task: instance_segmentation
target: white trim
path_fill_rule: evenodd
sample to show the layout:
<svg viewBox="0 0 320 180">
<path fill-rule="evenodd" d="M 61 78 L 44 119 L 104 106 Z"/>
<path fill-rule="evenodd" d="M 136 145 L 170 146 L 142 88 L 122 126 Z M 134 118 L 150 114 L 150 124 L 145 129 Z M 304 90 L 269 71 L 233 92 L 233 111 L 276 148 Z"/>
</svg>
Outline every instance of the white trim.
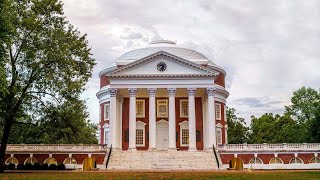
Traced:
<svg viewBox="0 0 320 180">
<path fill-rule="evenodd" d="M 168 99 L 157 99 L 157 108 L 156 106 L 157 110 L 157 118 L 167 118 L 168 116 L 168 109 L 169 111 L 168 106 Z M 165 101 L 165 103 L 161 103 L 161 105 L 165 105 L 166 107 L 166 114 L 164 115 L 160 114 L 159 109 L 159 104 L 160 106 L 159 101 Z"/>
<path fill-rule="evenodd" d="M 221 113 L 222 115 L 221 110 L 221 104 L 219 103 L 215 103 L 215 114 L 216 120 L 221 120 Z"/>
<path fill-rule="evenodd" d="M 220 123 L 219 123 L 215 126 L 218 128 L 223 128 L 223 125 Z"/>
<path fill-rule="evenodd" d="M 179 107 L 180 111 L 180 117 L 183 118 L 188 118 L 188 115 L 184 115 L 182 112 L 182 104 L 183 102 L 187 102 L 188 103 L 188 99 L 180 99 L 180 109 Z M 187 114 L 188 112 L 188 105 L 187 106 Z"/>
<path fill-rule="evenodd" d="M 110 103 L 108 102 L 109 103 L 104 104 L 103 109 L 104 107 L 103 111 L 104 109 L 103 113 L 104 111 L 103 115 L 104 113 L 103 118 L 104 116 L 104 120 L 110 120 Z M 107 109 L 108 111 L 108 117 L 106 117 L 106 115 Z M 108 109 L 107 108 L 108 106 Z"/>
<path fill-rule="evenodd" d="M 179 122 L 180 130 L 180 146 L 183 147 L 187 147 L 190 145 L 188 144 L 182 144 L 182 129 L 188 129 L 189 131 L 189 122 L 186 120 L 184 121 L 180 123 Z M 189 136 L 189 133 L 188 134 Z"/>
<path fill-rule="evenodd" d="M 137 121 L 136 124 L 136 130 L 143 130 L 143 144 L 142 145 L 140 144 L 136 144 L 136 147 L 144 147 L 145 145 L 145 129 L 146 123 L 145 123 L 141 121 Z"/>
<path fill-rule="evenodd" d="M 104 135 L 103 144 L 108 144 L 109 146 L 110 142 L 109 143 L 110 140 L 110 132 L 109 125 L 105 127 L 106 123 L 103 127 L 104 127 Z"/>
<path fill-rule="evenodd" d="M 145 118 L 145 99 L 136 99 L 136 118 Z M 142 115 L 137 114 L 138 109 L 137 102 L 142 102 L 143 106 L 142 104 Z"/>
</svg>

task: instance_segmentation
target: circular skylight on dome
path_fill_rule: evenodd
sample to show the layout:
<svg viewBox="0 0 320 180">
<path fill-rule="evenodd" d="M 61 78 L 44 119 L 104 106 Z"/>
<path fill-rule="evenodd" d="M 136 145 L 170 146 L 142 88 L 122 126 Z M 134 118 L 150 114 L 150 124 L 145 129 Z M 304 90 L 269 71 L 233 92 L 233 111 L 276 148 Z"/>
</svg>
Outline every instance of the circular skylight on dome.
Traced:
<svg viewBox="0 0 320 180">
<path fill-rule="evenodd" d="M 176 45 L 176 43 L 172 41 L 166 40 L 156 40 L 149 43 L 150 44 L 172 44 Z"/>
</svg>

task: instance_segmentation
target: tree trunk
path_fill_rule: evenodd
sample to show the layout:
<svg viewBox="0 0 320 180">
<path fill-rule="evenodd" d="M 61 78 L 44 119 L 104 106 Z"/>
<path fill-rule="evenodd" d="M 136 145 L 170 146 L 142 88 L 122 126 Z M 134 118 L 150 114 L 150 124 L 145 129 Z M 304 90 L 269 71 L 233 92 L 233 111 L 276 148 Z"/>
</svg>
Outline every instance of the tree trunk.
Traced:
<svg viewBox="0 0 320 180">
<path fill-rule="evenodd" d="M 7 146 L 7 144 L 11 129 L 12 125 L 12 124 L 14 120 L 13 116 L 10 116 L 6 118 L 5 121 L 3 132 L 2 141 L 1 139 L 0 156 L 0 173 L 3 173 L 4 171 L 4 166 L 5 160 L 4 158 Z"/>
</svg>

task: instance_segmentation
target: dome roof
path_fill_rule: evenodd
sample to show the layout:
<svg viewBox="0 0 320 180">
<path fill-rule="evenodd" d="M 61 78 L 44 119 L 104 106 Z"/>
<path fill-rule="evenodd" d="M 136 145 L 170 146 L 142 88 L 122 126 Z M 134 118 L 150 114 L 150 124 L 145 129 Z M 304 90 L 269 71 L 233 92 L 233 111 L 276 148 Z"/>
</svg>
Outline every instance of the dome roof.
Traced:
<svg viewBox="0 0 320 180">
<path fill-rule="evenodd" d="M 158 40 L 150 43 L 147 47 L 133 50 L 126 53 L 125 53 L 118 58 L 116 62 L 117 65 L 125 65 L 132 62 L 143 58 L 160 51 L 164 51 L 174 55 L 193 62 L 199 64 L 208 64 L 208 63 L 213 65 L 213 63 L 205 57 L 205 56 L 198 52 L 190 49 L 184 48 L 177 46 L 175 42 L 164 40 Z"/>
</svg>

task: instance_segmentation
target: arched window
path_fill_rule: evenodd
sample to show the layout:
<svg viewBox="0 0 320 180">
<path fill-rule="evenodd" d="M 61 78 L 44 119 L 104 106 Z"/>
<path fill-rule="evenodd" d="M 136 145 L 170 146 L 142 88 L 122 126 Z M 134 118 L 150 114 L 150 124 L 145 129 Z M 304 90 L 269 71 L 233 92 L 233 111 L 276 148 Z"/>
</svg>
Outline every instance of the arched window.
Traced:
<svg viewBox="0 0 320 180">
<path fill-rule="evenodd" d="M 269 164 L 283 164 L 282 158 L 281 160 L 279 157 L 273 157 L 269 162 Z"/>
<path fill-rule="evenodd" d="M 24 162 L 24 164 L 32 164 L 32 165 L 36 163 L 38 163 L 37 159 L 32 157 L 27 158 Z"/>
<path fill-rule="evenodd" d="M 310 164 L 313 163 L 320 163 L 320 158 L 318 157 L 315 157 L 311 158 L 309 162 Z"/>
<path fill-rule="evenodd" d="M 53 164 L 57 165 L 58 164 L 56 159 L 52 157 L 48 157 L 48 158 L 44 160 L 44 163 L 49 164 L 47 165 Z"/>
<path fill-rule="evenodd" d="M 294 158 L 290 159 L 289 164 L 294 164 L 303 163 L 303 160 L 301 158 L 297 157 L 292 157 Z"/>
<path fill-rule="evenodd" d="M 249 164 L 263 164 L 263 163 L 262 159 L 258 158 L 259 157 L 256 157 L 252 158 L 249 162 Z"/>
<path fill-rule="evenodd" d="M 72 158 L 66 158 L 63 162 L 63 164 L 77 164 L 77 163 L 76 159 L 71 157 Z"/>
<path fill-rule="evenodd" d="M 15 164 L 15 165 L 19 164 L 19 161 L 14 157 L 9 157 L 5 162 L 5 164 L 8 164 L 6 165 L 11 164 Z"/>
</svg>

